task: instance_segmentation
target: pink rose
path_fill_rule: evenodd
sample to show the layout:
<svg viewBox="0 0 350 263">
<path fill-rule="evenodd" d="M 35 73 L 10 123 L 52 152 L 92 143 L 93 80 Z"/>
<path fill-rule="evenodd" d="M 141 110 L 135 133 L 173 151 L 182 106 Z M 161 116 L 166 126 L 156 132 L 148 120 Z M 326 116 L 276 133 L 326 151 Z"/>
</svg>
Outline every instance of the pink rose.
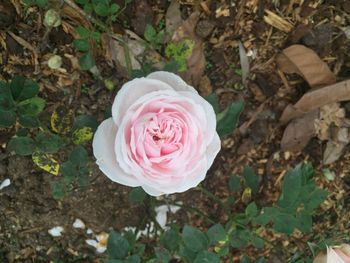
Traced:
<svg viewBox="0 0 350 263">
<path fill-rule="evenodd" d="M 321 253 L 315 258 L 314 263 L 350 263 L 350 245 L 346 244 L 342 244 L 341 246 L 329 247 L 327 249 L 327 254 Z"/>
<path fill-rule="evenodd" d="M 115 98 L 112 108 L 112 117 L 102 122 L 96 131 L 93 142 L 93 151 L 100 169 L 106 175 L 112 180 L 121 184 L 134 187 L 141 186 L 149 195 L 156 196 L 184 191 L 196 186 L 202 181 L 220 149 L 221 143 L 216 130 L 216 117 L 212 106 L 198 94 L 194 88 L 188 85 L 178 76 L 172 73 L 159 71 L 153 73 L 144 78 L 138 78 L 125 83 Z"/>
</svg>

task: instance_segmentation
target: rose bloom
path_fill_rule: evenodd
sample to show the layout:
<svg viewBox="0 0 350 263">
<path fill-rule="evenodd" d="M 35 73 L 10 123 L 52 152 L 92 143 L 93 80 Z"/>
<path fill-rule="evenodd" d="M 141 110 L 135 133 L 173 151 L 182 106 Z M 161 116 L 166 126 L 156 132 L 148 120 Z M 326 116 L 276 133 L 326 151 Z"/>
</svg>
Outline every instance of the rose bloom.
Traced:
<svg viewBox="0 0 350 263">
<path fill-rule="evenodd" d="M 329 247 L 327 249 L 327 254 L 323 253 L 321 253 L 315 258 L 314 263 L 350 263 L 350 245 L 346 244 L 342 244 L 341 246 Z"/>
<path fill-rule="evenodd" d="M 141 186 L 148 194 L 154 196 L 182 192 L 196 186 L 202 181 L 220 149 L 221 143 L 216 130 L 216 116 L 212 107 L 207 101 L 200 96 L 194 88 L 188 85 L 178 76 L 172 73 L 160 71 L 151 74 L 144 78 L 137 78 L 124 84 L 116 96 L 112 108 L 112 117 L 102 122 L 95 133 L 93 141 L 93 151 L 101 171 L 112 180 L 121 184 L 133 187 Z"/>
</svg>

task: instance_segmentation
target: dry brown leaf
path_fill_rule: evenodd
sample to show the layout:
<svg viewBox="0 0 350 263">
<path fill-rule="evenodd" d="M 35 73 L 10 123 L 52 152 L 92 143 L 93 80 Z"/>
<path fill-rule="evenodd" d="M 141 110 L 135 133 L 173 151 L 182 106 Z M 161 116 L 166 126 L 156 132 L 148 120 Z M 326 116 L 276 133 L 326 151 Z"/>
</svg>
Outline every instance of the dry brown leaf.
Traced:
<svg viewBox="0 0 350 263">
<path fill-rule="evenodd" d="M 341 82 L 318 89 L 309 92 L 304 95 L 296 104 L 292 105 L 288 105 L 284 111 L 280 119 L 281 123 L 286 123 L 291 120 L 295 118 L 299 117 L 306 113 L 310 111 L 321 107 L 325 105 L 337 102 L 350 100 L 350 79 L 345 81 Z"/>
<path fill-rule="evenodd" d="M 195 42 L 192 53 L 187 59 L 187 65 L 188 69 L 184 72 L 180 74 L 186 81 L 194 86 L 198 86 L 201 80 L 205 67 L 205 63 L 206 63 L 204 55 L 204 49 L 203 42 L 195 33 L 195 28 L 197 24 L 200 17 L 200 12 L 193 12 L 174 33 L 172 40 L 174 43 L 178 43 L 186 39 L 188 39 Z"/>
<path fill-rule="evenodd" d="M 342 126 L 345 115 L 345 109 L 340 107 L 339 103 L 333 103 L 324 106 L 320 108 L 320 114 L 319 118 L 315 120 L 315 125 L 317 137 L 321 140 L 326 140 L 330 139 L 330 129 L 331 125 L 335 125 L 336 127 L 340 127 Z"/>
<path fill-rule="evenodd" d="M 311 138 L 315 136 L 315 128 L 314 123 L 315 119 L 319 117 L 319 110 L 317 109 L 306 114 L 302 117 L 296 119 L 291 122 L 287 127 L 284 132 L 283 137 L 281 141 L 281 146 L 282 150 L 287 151 L 291 151 L 295 152 L 300 151 L 305 147 Z"/>
<path fill-rule="evenodd" d="M 172 1 L 167 10 L 165 18 L 166 24 L 166 42 L 171 39 L 176 29 L 180 27 L 182 24 L 183 23 L 183 19 L 181 17 L 180 4 L 178 0 L 172 0 Z"/>
<path fill-rule="evenodd" d="M 330 164 L 336 161 L 342 156 L 344 148 L 345 148 L 350 141 L 348 128 L 340 128 L 337 135 L 336 141 L 331 141 L 331 140 L 327 142 L 327 145 L 323 155 L 323 163 L 326 165 Z"/>
<path fill-rule="evenodd" d="M 322 61 L 316 53 L 312 50 L 302 45 L 292 45 L 284 50 L 276 59 L 278 66 L 286 73 L 296 73 L 302 76 L 308 83 L 312 88 L 317 88 L 335 83 L 336 79 L 335 75 L 331 71 L 326 63 Z"/>
<path fill-rule="evenodd" d="M 128 54 L 130 59 L 132 69 L 141 69 L 141 65 L 146 64 L 152 65 L 157 68 L 164 68 L 164 60 L 154 49 L 148 48 L 143 39 L 130 30 L 125 30 L 125 34 L 123 37 L 117 34 L 101 34 L 101 43 L 103 50 L 103 54 L 106 59 L 109 63 L 115 63 L 122 74 L 127 75 L 127 66 L 125 53 L 125 49 L 121 40 L 124 42 L 127 47 Z"/>
</svg>

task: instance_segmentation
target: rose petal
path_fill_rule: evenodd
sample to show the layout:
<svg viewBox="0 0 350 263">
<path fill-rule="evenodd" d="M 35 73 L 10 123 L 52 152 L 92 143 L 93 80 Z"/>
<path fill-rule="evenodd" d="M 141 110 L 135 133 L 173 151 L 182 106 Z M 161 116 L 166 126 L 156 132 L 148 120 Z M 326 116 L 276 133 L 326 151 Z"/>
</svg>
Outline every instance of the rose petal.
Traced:
<svg viewBox="0 0 350 263">
<path fill-rule="evenodd" d="M 194 94 L 190 92 L 179 92 L 180 94 L 192 99 L 193 100 L 198 104 L 202 106 L 206 113 L 206 118 L 205 122 L 207 126 L 205 130 L 206 134 L 206 139 L 205 139 L 208 143 L 212 141 L 213 137 L 216 132 L 216 115 L 213 108 L 210 103 L 206 101 L 203 97 Z"/>
<path fill-rule="evenodd" d="M 99 166 L 100 170 L 113 181 L 117 182 L 121 184 L 134 187 L 140 185 L 136 178 L 131 175 L 126 174 L 120 167 L 116 159 L 116 156 L 114 150 L 114 143 L 117 131 L 117 127 L 111 117 L 101 123 L 98 128 L 94 136 L 93 143 L 93 152 L 95 157 L 97 161 L 96 162 Z"/>
<path fill-rule="evenodd" d="M 208 147 L 206 151 L 207 163 L 207 169 L 209 169 L 213 163 L 216 156 L 220 150 L 221 148 L 221 143 L 220 138 L 216 132 L 213 139 L 211 142 L 208 146 Z"/>
<path fill-rule="evenodd" d="M 158 71 L 152 73 L 147 76 L 148 79 L 156 79 L 166 83 L 170 86 L 177 91 L 188 91 L 193 93 L 198 94 L 198 93 L 193 87 L 188 85 L 182 78 L 175 74 L 170 72 L 162 71 Z"/>
<path fill-rule="evenodd" d="M 114 122 L 118 125 L 120 124 L 121 120 L 129 109 L 129 107 L 141 97 L 145 95 L 155 91 L 166 90 L 175 90 L 165 82 L 156 79 L 142 78 L 137 78 L 124 84 L 120 90 L 117 94 L 114 100 L 112 107 L 112 114 Z"/>
<path fill-rule="evenodd" d="M 338 255 L 334 249 L 328 247 L 327 250 L 327 263 L 346 263 L 346 262 L 342 260 L 342 258 Z"/>
</svg>

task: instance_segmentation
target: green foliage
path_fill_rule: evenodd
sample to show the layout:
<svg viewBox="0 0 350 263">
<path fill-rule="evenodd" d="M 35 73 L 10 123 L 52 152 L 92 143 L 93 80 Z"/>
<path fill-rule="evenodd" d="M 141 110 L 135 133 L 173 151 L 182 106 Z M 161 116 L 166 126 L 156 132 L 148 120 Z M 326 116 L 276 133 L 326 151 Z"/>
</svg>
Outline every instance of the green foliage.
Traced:
<svg viewBox="0 0 350 263">
<path fill-rule="evenodd" d="M 73 42 L 74 47 L 79 51 L 83 52 L 83 54 L 79 59 L 79 63 L 80 67 L 84 70 L 88 70 L 92 68 L 96 63 L 94 57 L 93 58 L 92 47 L 94 45 L 98 45 L 100 42 L 100 33 L 93 31 L 91 31 L 83 27 L 80 26 L 76 28 L 76 32 L 78 33 L 80 37 L 79 39 L 75 39 Z"/>
<path fill-rule="evenodd" d="M 47 5 L 48 7 L 48 1 L 50 0 L 25 0 L 23 1 L 26 6 L 31 6 L 36 5 L 42 8 L 46 7 Z"/>
<path fill-rule="evenodd" d="M 143 187 L 136 187 L 131 190 L 128 196 L 129 203 L 132 204 L 138 204 L 143 202 L 147 195 L 145 191 L 141 188 Z"/>
<path fill-rule="evenodd" d="M 129 244 L 128 240 L 127 240 L 117 232 L 113 231 L 111 231 L 108 238 L 107 250 L 108 254 L 111 259 L 121 259 L 125 258 L 128 254 L 130 245 Z"/>
<path fill-rule="evenodd" d="M 39 127 L 40 123 L 37 117 L 39 113 L 41 113 L 45 106 L 45 100 L 37 96 L 39 89 L 39 85 L 34 81 L 21 76 L 15 76 L 10 83 L 4 82 L 0 82 L 0 127 L 9 127 L 15 124 L 17 119 L 22 126 L 29 128 L 34 128 Z"/>
<path fill-rule="evenodd" d="M 312 227 L 312 215 L 317 207 L 325 200 L 328 194 L 325 190 L 316 187 L 314 179 L 313 180 L 314 172 L 312 166 L 308 164 L 300 164 L 292 170 L 288 171 L 285 175 L 283 182 L 281 195 L 276 206 L 263 208 L 263 213 L 258 216 L 254 222 L 261 225 L 265 225 L 270 222 L 273 222 L 273 226 L 275 230 L 286 234 L 290 234 L 297 228 L 304 233 L 308 233 Z"/>
<path fill-rule="evenodd" d="M 156 29 L 152 27 L 152 25 L 147 24 L 145 30 L 144 34 L 144 38 L 149 42 L 154 49 L 160 49 L 160 47 L 163 41 L 165 34 L 164 30 L 157 31 Z"/>
<path fill-rule="evenodd" d="M 243 172 L 243 176 L 245 183 L 245 185 L 251 189 L 254 194 L 255 194 L 258 192 L 259 188 L 259 183 L 260 179 L 259 176 L 256 175 L 253 169 L 249 166 L 245 166 Z"/>
<path fill-rule="evenodd" d="M 192 251 L 197 252 L 208 248 L 209 243 L 208 239 L 205 234 L 198 229 L 187 225 L 185 225 L 182 232 L 183 240 L 185 247 L 191 250 Z"/>
<path fill-rule="evenodd" d="M 236 101 L 238 102 L 233 102 L 223 111 L 217 114 L 217 131 L 220 137 L 224 137 L 225 136 L 231 134 L 236 127 L 238 122 L 239 117 L 244 108 L 244 102 L 242 101 Z"/>
<path fill-rule="evenodd" d="M 240 178 L 236 175 L 232 175 L 229 180 L 229 187 L 230 191 L 234 193 L 239 191 L 241 189 L 241 185 Z"/>
<path fill-rule="evenodd" d="M 10 151 L 12 151 L 19 155 L 25 156 L 30 155 L 34 152 L 36 147 L 35 142 L 34 140 L 28 137 L 13 137 L 9 142 L 7 146 L 7 150 Z"/>
<path fill-rule="evenodd" d="M 178 63 L 179 67 L 178 72 L 182 72 L 187 70 L 187 65 L 186 61 L 189 56 L 191 55 L 195 44 L 193 40 L 186 39 L 178 43 L 171 43 L 167 44 L 165 51 L 166 57 L 175 61 Z"/>
</svg>

